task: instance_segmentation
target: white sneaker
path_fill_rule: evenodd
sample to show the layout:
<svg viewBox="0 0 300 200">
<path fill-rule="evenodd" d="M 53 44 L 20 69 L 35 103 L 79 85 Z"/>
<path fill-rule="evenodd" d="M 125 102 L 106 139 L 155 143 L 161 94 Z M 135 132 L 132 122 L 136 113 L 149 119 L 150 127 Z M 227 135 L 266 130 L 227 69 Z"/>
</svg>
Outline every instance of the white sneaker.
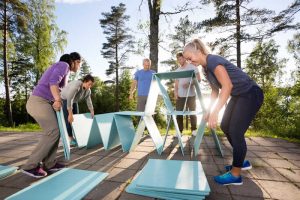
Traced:
<svg viewBox="0 0 300 200">
<path fill-rule="evenodd" d="M 193 130 L 192 133 L 193 136 L 196 136 L 197 134 L 197 130 Z"/>
</svg>

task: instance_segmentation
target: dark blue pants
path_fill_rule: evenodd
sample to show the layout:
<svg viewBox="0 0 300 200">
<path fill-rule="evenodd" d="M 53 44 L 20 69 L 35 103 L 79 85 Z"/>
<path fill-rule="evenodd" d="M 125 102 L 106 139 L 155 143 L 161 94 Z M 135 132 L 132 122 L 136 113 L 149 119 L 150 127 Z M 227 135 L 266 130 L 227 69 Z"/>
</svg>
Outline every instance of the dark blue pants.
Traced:
<svg viewBox="0 0 300 200">
<path fill-rule="evenodd" d="M 67 100 L 63 100 L 63 109 L 64 117 L 65 121 L 68 134 L 68 136 L 73 137 L 71 124 L 68 121 L 68 115 L 67 104 Z M 72 107 L 74 108 L 72 110 L 73 114 L 78 114 L 78 105 L 77 103 L 73 103 Z"/>
<path fill-rule="evenodd" d="M 247 151 L 247 147 L 244 135 L 262 104 L 264 99 L 263 92 L 258 86 L 253 86 L 247 93 L 237 96 L 232 96 L 226 108 L 222 119 L 221 126 L 222 131 L 224 132 L 233 149 L 233 161 L 232 166 L 241 168 L 243 164 Z"/>
</svg>

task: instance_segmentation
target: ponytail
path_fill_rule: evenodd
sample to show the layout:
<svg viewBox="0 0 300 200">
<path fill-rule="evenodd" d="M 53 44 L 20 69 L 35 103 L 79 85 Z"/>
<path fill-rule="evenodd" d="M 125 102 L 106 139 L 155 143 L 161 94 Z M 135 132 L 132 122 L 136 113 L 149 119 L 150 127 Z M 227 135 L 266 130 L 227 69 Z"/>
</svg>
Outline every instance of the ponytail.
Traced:
<svg viewBox="0 0 300 200">
<path fill-rule="evenodd" d="M 202 54 L 207 55 L 209 54 L 209 51 L 205 44 L 199 39 L 195 39 L 193 40 L 187 44 L 186 44 L 184 48 L 184 52 L 189 51 L 200 51 Z"/>
</svg>

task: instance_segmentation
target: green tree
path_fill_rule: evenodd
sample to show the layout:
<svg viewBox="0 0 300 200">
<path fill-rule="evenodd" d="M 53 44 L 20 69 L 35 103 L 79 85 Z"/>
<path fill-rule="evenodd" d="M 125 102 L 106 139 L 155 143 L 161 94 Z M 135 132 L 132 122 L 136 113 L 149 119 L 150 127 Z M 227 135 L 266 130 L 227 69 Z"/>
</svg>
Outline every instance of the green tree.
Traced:
<svg viewBox="0 0 300 200">
<path fill-rule="evenodd" d="M 266 9 L 251 8 L 247 5 L 253 0 L 201 0 L 200 2 L 205 5 L 209 4 L 213 4 L 215 8 L 215 17 L 205 20 L 201 23 L 200 23 L 206 32 L 210 32 L 217 29 L 221 33 L 219 37 L 213 42 L 209 45 L 213 48 L 211 49 L 219 48 L 219 54 L 224 56 L 228 56 L 233 49 L 237 50 L 236 51 L 236 58 L 237 66 L 241 68 L 241 43 L 243 42 L 256 40 L 265 37 L 267 33 L 267 30 L 263 31 L 267 23 L 272 22 L 272 19 L 274 12 L 270 10 Z"/>
<path fill-rule="evenodd" d="M 87 76 L 85 75 L 91 74 L 91 68 L 90 66 L 85 59 L 82 59 L 82 64 L 80 70 L 79 76 L 82 77 Z"/>
<path fill-rule="evenodd" d="M 67 33 L 64 31 L 59 29 L 55 22 L 55 14 L 54 16 L 55 8 L 55 0 L 38 0 L 40 1 L 32 0 L 28 0 L 27 3 L 31 13 L 32 13 L 32 18 L 33 19 L 29 20 L 28 27 L 24 40 L 24 49 L 27 52 L 28 56 L 32 58 L 34 66 L 35 66 L 34 70 L 36 81 L 35 79 L 35 84 L 39 80 L 42 74 L 49 65 L 53 62 L 55 58 L 56 52 L 62 52 L 67 43 L 66 36 Z"/>
<path fill-rule="evenodd" d="M 120 79 L 120 110 L 135 110 L 135 105 L 136 105 L 134 101 L 128 99 L 132 80 L 132 76 L 130 70 L 128 69 L 124 69 L 122 73 Z"/>
<path fill-rule="evenodd" d="M 128 22 L 130 17 L 125 14 L 126 9 L 125 4 L 121 3 L 117 6 L 111 6 L 111 13 L 102 13 L 103 19 L 100 19 L 101 26 L 104 30 L 104 34 L 106 35 L 107 43 L 103 43 L 103 45 L 101 53 L 105 58 L 109 60 L 109 68 L 106 72 L 107 76 L 115 73 L 115 81 L 116 85 L 115 90 L 115 110 L 119 111 L 120 107 L 119 90 L 119 71 L 127 58 L 128 54 L 133 50 L 133 36 L 129 34 L 130 29 L 126 26 L 126 22 Z"/>
<path fill-rule="evenodd" d="M 264 89 L 272 85 L 274 85 L 275 78 L 276 76 L 284 66 L 287 60 L 283 59 L 278 59 L 278 47 L 280 46 L 276 45 L 276 44 L 274 40 L 270 40 L 269 42 L 258 42 L 256 46 L 250 54 L 249 56 L 246 60 L 246 70 L 249 75 Z"/>
<path fill-rule="evenodd" d="M 5 0 L 0 2 L 0 22 L 3 40 L 2 47 L 3 53 L 2 51 L 3 59 L 3 72 L 4 82 L 6 97 L 6 102 L 5 107 L 7 119 L 10 125 L 14 124 L 13 123 L 11 103 L 10 94 L 9 76 L 8 61 L 8 41 L 17 34 L 20 29 L 26 28 L 26 22 L 29 17 L 29 13 L 26 4 L 19 0 Z"/>
<path fill-rule="evenodd" d="M 159 20 L 161 15 L 167 16 L 181 13 L 187 11 L 192 10 L 197 8 L 198 7 L 194 7 L 194 8 L 189 5 L 191 5 L 190 1 L 186 2 L 182 5 L 175 8 L 174 11 L 163 11 L 161 10 L 162 6 L 162 0 L 147 0 L 148 7 L 149 11 L 149 19 L 150 23 L 149 30 L 149 37 L 150 55 L 149 55 L 151 62 L 151 69 L 157 72 L 158 70 L 158 55 L 159 49 L 158 51 L 159 45 Z M 141 0 L 140 8 L 142 6 L 143 0 Z"/>
</svg>

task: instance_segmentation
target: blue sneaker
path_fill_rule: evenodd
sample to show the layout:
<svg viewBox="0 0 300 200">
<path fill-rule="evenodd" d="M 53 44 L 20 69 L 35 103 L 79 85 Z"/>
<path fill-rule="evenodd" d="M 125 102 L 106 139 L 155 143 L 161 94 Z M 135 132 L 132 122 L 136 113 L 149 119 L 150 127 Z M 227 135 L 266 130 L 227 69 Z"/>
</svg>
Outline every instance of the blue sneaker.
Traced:
<svg viewBox="0 0 300 200">
<path fill-rule="evenodd" d="M 226 185 L 241 185 L 243 184 L 242 179 L 242 177 L 240 176 L 237 177 L 232 175 L 231 172 L 227 172 L 227 173 L 217 176 L 214 177 L 215 182 L 219 183 L 217 184 Z"/>
<path fill-rule="evenodd" d="M 77 145 L 77 143 L 75 139 L 73 139 L 72 141 L 71 139 L 70 146 L 72 147 L 76 147 Z"/>
<path fill-rule="evenodd" d="M 251 163 L 247 160 L 244 160 L 243 165 L 241 169 L 242 170 L 250 170 L 252 167 Z M 225 165 L 225 169 L 227 172 L 231 171 L 232 167 L 232 165 L 227 165 L 226 167 Z"/>
</svg>

